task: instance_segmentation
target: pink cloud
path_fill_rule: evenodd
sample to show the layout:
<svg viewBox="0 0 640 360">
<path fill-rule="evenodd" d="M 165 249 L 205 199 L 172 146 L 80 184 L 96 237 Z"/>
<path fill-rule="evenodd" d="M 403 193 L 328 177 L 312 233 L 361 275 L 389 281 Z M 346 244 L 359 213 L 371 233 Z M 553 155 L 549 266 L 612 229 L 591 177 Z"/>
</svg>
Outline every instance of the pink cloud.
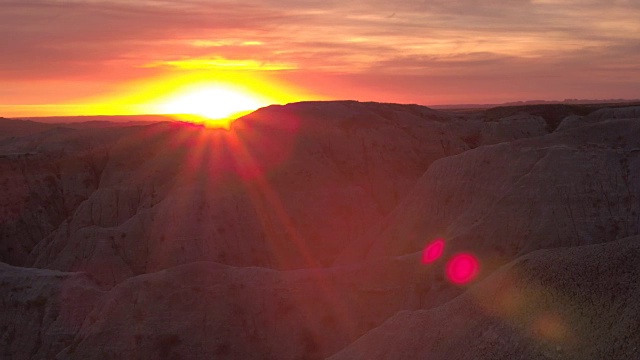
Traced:
<svg viewBox="0 0 640 360">
<path fill-rule="evenodd" d="M 61 83 L 91 81 L 108 83 L 155 77 L 165 72 L 186 71 L 173 63 L 214 64 L 219 60 L 255 65 L 246 71 L 260 71 L 259 64 L 276 73 L 278 78 L 291 81 L 331 97 L 421 103 L 514 100 L 532 98 L 597 97 L 637 97 L 639 86 L 640 41 L 633 35 L 639 32 L 640 5 L 630 1 L 603 1 L 501 0 L 419 1 L 393 2 L 378 0 L 344 2 L 332 1 L 250 1 L 246 2 L 182 0 L 170 1 L 151 0 L 134 2 L 115 0 L 91 2 L 46 0 L 16 1 L 0 0 L 0 83 L 14 85 L 47 79 Z M 21 95 L 14 91 L 12 98 L 19 99 Z"/>
</svg>

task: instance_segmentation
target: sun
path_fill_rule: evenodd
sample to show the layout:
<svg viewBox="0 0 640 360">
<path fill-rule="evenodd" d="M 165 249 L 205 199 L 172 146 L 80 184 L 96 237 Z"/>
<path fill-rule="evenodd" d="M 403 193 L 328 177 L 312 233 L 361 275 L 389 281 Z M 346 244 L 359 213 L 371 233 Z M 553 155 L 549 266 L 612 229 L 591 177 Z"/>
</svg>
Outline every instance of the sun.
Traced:
<svg viewBox="0 0 640 360">
<path fill-rule="evenodd" d="M 120 84 L 110 91 L 98 96 L 83 98 L 78 103 L 86 104 L 86 115 L 98 114 L 103 115 L 133 115 L 146 114 L 169 115 L 179 121 L 202 123 L 209 127 L 222 127 L 230 129 L 233 121 L 241 116 L 270 105 L 279 105 L 312 99 L 321 101 L 324 97 L 277 78 L 272 74 L 245 73 L 236 71 L 212 72 L 195 71 L 186 73 L 157 75 L 157 77 L 140 79 Z"/>
<path fill-rule="evenodd" d="M 221 127 L 228 127 L 229 123 L 236 117 L 257 109 L 264 106 L 269 105 L 268 101 L 245 90 L 228 85 L 201 85 L 199 86 L 182 89 L 162 100 L 157 107 L 157 111 L 165 114 L 184 115 L 192 115 L 186 117 L 185 120 L 192 121 L 196 118 L 204 119 L 196 122 L 203 122 L 207 125 Z"/>
</svg>

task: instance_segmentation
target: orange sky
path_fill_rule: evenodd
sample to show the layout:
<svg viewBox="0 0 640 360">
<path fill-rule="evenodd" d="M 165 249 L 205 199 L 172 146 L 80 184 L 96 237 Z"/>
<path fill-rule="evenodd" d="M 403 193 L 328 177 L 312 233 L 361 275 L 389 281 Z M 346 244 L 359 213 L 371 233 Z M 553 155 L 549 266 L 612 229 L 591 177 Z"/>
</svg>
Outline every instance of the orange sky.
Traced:
<svg viewBox="0 0 640 360">
<path fill-rule="evenodd" d="M 261 105 L 316 99 L 353 99 L 431 105 L 453 103 L 496 103 L 519 100 L 581 98 L 585 99 L 640 98 L 640 0 L 402 0 L 337 1 L 329 0 L 173 0 L 0 0 L 0 116 L 154 113 L 165 102 L 196 84 L 233 88 L 251 96 Z"/>
</svg>

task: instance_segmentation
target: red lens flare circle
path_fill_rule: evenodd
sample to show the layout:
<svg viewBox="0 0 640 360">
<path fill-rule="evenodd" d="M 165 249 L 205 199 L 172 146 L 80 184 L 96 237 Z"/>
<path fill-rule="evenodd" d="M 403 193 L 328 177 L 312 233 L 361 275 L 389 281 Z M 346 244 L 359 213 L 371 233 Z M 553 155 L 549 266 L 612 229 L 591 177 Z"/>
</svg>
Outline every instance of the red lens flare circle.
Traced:
<svg viewBox="0 0 640 360">
<path fill-rule="evenodd" d="M 422 254 L 422 263 L 425 264 L 431 263 L 435 261 L 441 257 L 444 251 L 445 245 L 445 241 L 442 239 L 436 239 L 426 246 Z"/>
<path fill-rule="evenodd" d="M 474 255 L 466 253 L 456 254 L 447 264 L 446 269 L 447 276 L 451 282 L 460 285 L 466 284 L 476 278 L 480 270 L 480 264 L 478 260 Z"/>
</svg>

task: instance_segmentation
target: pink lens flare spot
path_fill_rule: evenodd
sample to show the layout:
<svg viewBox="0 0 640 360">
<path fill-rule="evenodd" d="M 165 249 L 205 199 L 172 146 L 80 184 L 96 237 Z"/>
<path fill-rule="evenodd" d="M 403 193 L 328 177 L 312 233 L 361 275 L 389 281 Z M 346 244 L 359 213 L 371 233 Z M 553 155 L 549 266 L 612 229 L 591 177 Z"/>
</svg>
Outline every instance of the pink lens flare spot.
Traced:
<svg viewBox="0 0 640 360">
<path fill-rule="evenodd" d="M 425 264 L 431 263 L 435 261 L 441 257 L 444 251 L 445 245 L 445 241 L 442 239 L 436 239 L 426 246 L 422 254 L 422 263 Z"/>
<path fill-rule="evenodd" d="M 446 273 L 450 281 L 456 284 L 461 285 L 468 283 L 478 276 L 480 269 L 480 264 L 478 260 L 474 255 L 466 253 L 460 253 L 451 258 L 447 264 L 446 269 Z"/>
</svg>

